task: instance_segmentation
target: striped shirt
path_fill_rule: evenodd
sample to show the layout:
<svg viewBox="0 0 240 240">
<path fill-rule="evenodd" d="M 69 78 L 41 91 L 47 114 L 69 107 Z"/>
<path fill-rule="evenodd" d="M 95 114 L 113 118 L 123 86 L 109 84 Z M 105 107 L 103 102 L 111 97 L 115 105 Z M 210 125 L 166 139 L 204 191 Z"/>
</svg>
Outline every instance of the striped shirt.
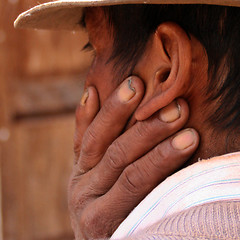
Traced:
<svg viewBox="0 0 240 240">
<path fill-rule="evenodd" d="M 207 160 L 202 160 L 186 168 L 181 170 L 169 177 L 154 189 L 130 214 L 114 233 L 111 239 L 118 239 L 135 234 L 141 230 L 152 225 L 161 219 L 172 214 L 191 208 L 191 207 L 206 203 L 223 200 L 240 200 L 240 152 L 238 152 L 212 158 Z"/>
</svg>

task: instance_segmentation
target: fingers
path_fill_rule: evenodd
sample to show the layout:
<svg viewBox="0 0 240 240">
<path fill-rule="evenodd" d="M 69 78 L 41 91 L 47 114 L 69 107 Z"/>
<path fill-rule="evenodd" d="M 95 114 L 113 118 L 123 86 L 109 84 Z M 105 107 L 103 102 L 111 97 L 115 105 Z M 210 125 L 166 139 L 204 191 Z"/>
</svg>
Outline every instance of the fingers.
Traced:
<svg viewBox="0 0 240 240">
<path fill-rule="evenodd" d="M 84 91 L 84 92 L 80 102 L 76 110 L 76 121 L 75 125 L 76 125 L 74 140 L 75 163 L 77 162 L 80 154 L 80 148 L 82 141 L 83 135 L 90 124 L 93 120 L 99 110 L 99 101 L 98 94 L 95 88 L 91 86 Z"/>
<path fill-rule="evenodd" d="M 182 128 L 187 121 L 189 114 L 188 104 L 182 99 L 178 99 L 147 120 L 138 122 L 126 132 L 116 139 L 108 149 L 101 162 L 96 167 L 92 178 L 93 184 L 103 191 L 109 189 L 118 178 L 121 173 L 127 166 L 147 153 L 157 145 L 164 140 Z"/>
<path fill-rule="evenodd" d="M 185 129 L 164 141 L 153 149 L 153 150 L 137 161 L 130 165 L 124 170 L 115 186 L 114 186 L 112 194 L 115 195 L 114 191 L 119 192 L 124 198 L 126 203 L 133 202 L 135 197 L 135 204 L 141 200 L 147 194 L 160 182 L 161 182 L 168 176 L 174 172 L 182 166 L 187 159 L 189 159 L 196 149 L 199 143 L 199 137 L 197 132 L 193 129 Z"/>
<path fill-rule="evenodd" d="M 80 166 L 87 170 L 94 166 L 95 167 L 82 176 L 74 174 L 71 184 L 71 191 L 69 197 L 73 216 L 77 216 L 75 228 L 81 233 L 79 239 L 90 238 L 109 237 L 128 214 L 154 187 L 182 166 L 187 159 L 191 156 L 198 146 L 199 138 L 195 130 L 191 129 L 184 130 L 177 133 L 187 122 L 189 111 L 187 104 L 183 99 L 179 99 L 163 109 L 150 118 L 142 122 L 138 122 L 124 133 L 120 134 L 126 125 L 127 121 L 138 105 L 141 100 L 143 92 L 143 87 L 141 81 L 136 80 L 140 85 L 134 86 L 136 93 L 132 94 L 131 98 L 127 99 L 124 92 L 130 90 L 125 88 L 126 85 L 117 89 L 115 93 L 111 96 L 106 103 L 98 113 L 91 124 L 85 121 L 86 125 L 79 126 L 80 131 L 87 129 L 82 141 L 84 151 L 81 151 L 81 155 L 76 169 Z M 124 96 L 124 101 L 120 98 L 120 96 Z M 141 93 L 137 98 L 137 92 Z"/>
<path fill-rule="evenodd" d="M 158 145 L 150 152 L 138 160 L 131 164 L 124 170 L 115 184 L 106 194 L 98 198 L 86 208 L 82 216 L 82 225 L 85 229 L 85 232 L 91 234 L 87 237 L 92 238 L 100 236 L 109 237 L 119 225 L 146 195 L 158 184 L 175 171 L 191 156 L 198 146 L 199 141 L 199 137 L 196 131 L 192 129 L 185 129 L 164 141 Z M 87 228 L 90 226 L 94 226 L 95 232 Z M 105 219 L 109 219 L 106 222 Z"/>
<path fill-rule="evenodd" d="M 124 128 L 129 118 L 132 114 L 140 102 L 143 96 L 144 92 L 144 86 L 142 82 L 139 78 L 135 77 L 130 77 L 121 84 L 114 93 L 110 96 L 101 109 L 91 124 L 87 129 L 84 135 L 81 147 L 81 156 L 79 160 L 79 168 L 83 171 L 87 171 L 95 166 L 100 160 L 109 146 L 120 134 Z"/>
</svg>

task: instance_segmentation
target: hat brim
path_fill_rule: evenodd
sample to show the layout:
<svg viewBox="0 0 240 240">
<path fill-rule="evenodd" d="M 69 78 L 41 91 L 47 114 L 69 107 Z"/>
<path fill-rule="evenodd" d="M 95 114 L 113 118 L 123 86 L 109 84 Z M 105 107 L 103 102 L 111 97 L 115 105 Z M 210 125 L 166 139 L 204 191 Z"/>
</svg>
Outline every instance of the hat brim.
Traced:
<svg viewBox="0 0 240 240">
<path fill-rule="evenodd" d="M 220 5 L 233 6 L 240 7 L 240 0 L 87 0 L 61 0 L 42 4 L 35 7 L 19 15 L 13 25 L 17 28 L 26 28 L 43 29 L 80 30 L 80 25 L 79 23 L 82 17 L 83 8 L 88 7 L 104 6 L 111 5 L 134 4 L 203 4 Z"/>
</svg>

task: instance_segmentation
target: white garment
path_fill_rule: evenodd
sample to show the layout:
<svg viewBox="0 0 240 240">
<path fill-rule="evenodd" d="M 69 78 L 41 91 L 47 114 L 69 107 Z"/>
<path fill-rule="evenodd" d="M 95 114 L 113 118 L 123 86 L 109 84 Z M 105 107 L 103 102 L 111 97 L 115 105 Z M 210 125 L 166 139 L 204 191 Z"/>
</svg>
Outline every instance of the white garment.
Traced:
<svg viewBox="0 0 240 240">
<path fill-rule="evenodd" d="M 229 199 L 238 200 L 240 199 L 240 152 L 237 152 L 205 160 L 202 160 L 188 167 L 181 170 L 169 177 L 160 184 L 149 194 L 145 198 L 130 214 L 122 223 L 111 237 L 111 239 L 119 239 L 134 234 L 143 229 L 155 223 L 164 217 L 179 211 L 201 204 L 221 200 L 225 200 Z"/>
</svg>

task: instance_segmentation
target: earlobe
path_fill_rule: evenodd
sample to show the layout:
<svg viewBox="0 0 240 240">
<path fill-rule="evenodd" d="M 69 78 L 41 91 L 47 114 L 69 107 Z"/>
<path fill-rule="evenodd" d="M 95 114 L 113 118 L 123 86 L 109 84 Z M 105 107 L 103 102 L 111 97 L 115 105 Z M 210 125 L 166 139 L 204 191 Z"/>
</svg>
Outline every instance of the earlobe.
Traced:
<svg viewBox="0 0 240 240">
<path fill-rule="evenodd" d="M 169 104 L 175 99 L 183 95 L 187 92 L 190 85 L 191 64 L 192 60 L 191 49 L 191 40 L 183 29 L 178 24 L 167 22 L 160 25 L 154 35 L 154 39 L 152 42 L 152 55 L 157 55 L 157 57 L 153 57 L 154 61 L 157 61 L 157 68 L 153 72 L 153 77 L 148 80 L 153 82 L 147 82 L 146 87 L 148 89 L 148 84 L 152 86 L 152 90 L 150 94 L 144 98 L 142 103 L 135 113 L 135 118 L 140 121 L 146 119 L 159 110 Z M 151 58 L 151 54 L 147 55 Z"/>
</svg>

